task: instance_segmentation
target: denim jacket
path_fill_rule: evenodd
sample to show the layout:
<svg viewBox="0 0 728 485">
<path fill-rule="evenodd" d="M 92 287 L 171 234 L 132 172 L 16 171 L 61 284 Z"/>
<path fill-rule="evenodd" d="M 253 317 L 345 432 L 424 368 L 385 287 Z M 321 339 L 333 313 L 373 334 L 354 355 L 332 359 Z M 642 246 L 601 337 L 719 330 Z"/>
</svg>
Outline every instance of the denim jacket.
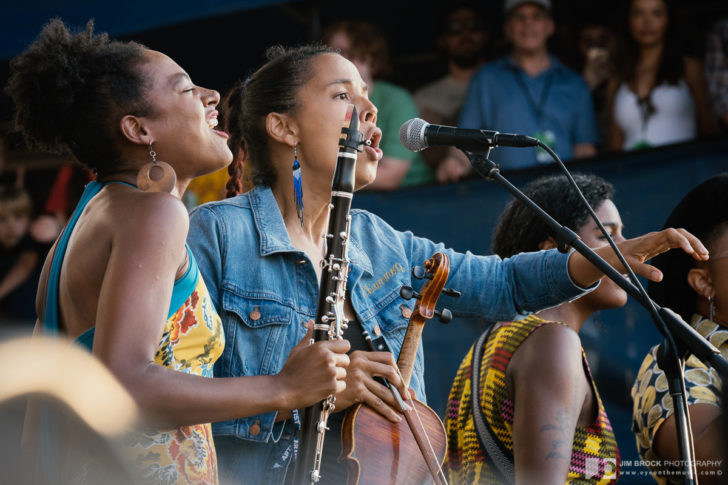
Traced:
<svg viewBox="0 0 728 485">
<path fill-rule="evenodd" d="M 249 192 L 230 199 L 205 204 L 192 211 L 188 242 L 194 253 L 212 299 L 222 318 L 227 341 L 223 355 L 215 364 L 215 377 L 270 375 L 280 372 L 290 351 L 305 335 L 307 320 L 315 318 L 319 287 L 313 261 L 292 245 L 272 191 L 268 188 L 257 187 Z M 578 297 L 586 291 L 573 283 L 566 268 L 569 255 L 554 250 L 522 254 L 503 260 L 495 256 L 478 256 L 471 253 L 459 253 L 408 232 L 398 232 L 377 216 L 366 211 L 353 209 L 349 253 L 351 268 L 348 280 L 348 295 L 360 322 L 372 336 L 375 325 L 379 328 L 397 358 L 415 300 L 404 300 L 399 289 L 406 284 L 418 289 L 423 283 L 411 277 L 412 265 L 421 265 L 437 251 L 445 252 L 450 257 L 450 270 L 447 285 L 463 293 L 458 300 L 442 294 L 437 305 L 449 308 L 455 316 L 482 317 L 495 321 L 507 320 Z M 276 412 L 212 424 L 214 433 L 257 442 L 278 442 L 284 425 L 275 423 Z M 425 400 L 423 351 L 420 345 L 410 385 L 420 399 Z"/>
</svg>

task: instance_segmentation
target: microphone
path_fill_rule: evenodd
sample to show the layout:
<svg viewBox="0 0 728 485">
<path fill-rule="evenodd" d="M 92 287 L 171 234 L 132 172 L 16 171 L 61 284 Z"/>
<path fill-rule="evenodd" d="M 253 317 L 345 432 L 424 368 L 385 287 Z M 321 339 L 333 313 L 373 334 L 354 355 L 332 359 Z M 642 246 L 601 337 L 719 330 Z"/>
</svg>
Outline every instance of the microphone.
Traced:
<svg viewBox="0 0 728 485">
<path fill-rule="evenodd" d="M 431 124 L 419 118 L 415 118 L 405 122 L 400 129 L 400 142 L 408 149 L 414 151 L 421 151 L 430 146 L 454 146 L 463 150 L 474 151 L 488 149 L 499 146 L 524 147 L 538 146 L 539 140 L 525 135 L 500 133 L 496 131 L 461 128 Z"/>
</svg>

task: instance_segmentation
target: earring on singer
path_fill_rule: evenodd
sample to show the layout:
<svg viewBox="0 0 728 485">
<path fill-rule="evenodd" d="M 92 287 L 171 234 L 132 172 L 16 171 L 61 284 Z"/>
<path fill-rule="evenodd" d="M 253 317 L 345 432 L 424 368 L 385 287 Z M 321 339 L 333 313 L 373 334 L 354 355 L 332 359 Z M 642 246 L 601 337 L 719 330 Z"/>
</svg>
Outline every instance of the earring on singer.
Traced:
<svg viewBox="0 0 728 485">
<path fill-rule="evenodd" d="M 293 148 L 294 156 L 294 160 L 292 168 L 292 172 L 294 188 L 294 195 L 296 203 L 296 211 L 302 227 L 304 226 L 302 192 L 301 166 L 299 161 L 297 158 L 297 147 L 295 144 Z"/>
<path fill-rule="evenodd" d="M 715 303 L 712 297 L 713 296 L 708 296 L 709 304 L 709 321 L 714 322 Z"/>
<path fill-rule="evenodd" d="M 140 190 L 150 192 L 162 192 L 173 193 L 176 189 L 176 175 L 173 168 L 167 163 L 156 159 L 156 153 L 153 148 L 151 141 L 149 147 L 149 154 L 152 161 L 142 166 L 138 173 L 137 180 L 137 185 Z"/>
</svg>

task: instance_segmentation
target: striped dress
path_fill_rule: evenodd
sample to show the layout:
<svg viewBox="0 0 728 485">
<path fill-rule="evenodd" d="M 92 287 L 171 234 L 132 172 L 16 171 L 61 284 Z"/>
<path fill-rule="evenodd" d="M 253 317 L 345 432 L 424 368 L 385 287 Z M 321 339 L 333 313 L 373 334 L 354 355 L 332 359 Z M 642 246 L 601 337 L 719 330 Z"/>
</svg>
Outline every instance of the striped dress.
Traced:
<svg viewBox="0 0 728 485">
<path fill-rule="evenodd" d="M 485 345 L 480 369 L 482 394 L 479 399 L 483 413 L 502 452 L 513 459 L 513 418 L 514 402 L 509 398 L 506 386 L 506 369 L 513 354 L 529 335 L 544 324 L 555 324 L 532 315 L 520 321 L 506 323 L 492 332 Z M 495 472 L 485 463 L 483 451 L 479 444 L 473 421 L 470 392 L 471 386 L 471 366 L 473 351 L 472 346 L 458 369 L 449 399 L 445 422 L 448 440 L 447 470 L 450 484 L 500 483 Z M 600 484 L 615 483 L 619 473 L 619 453 L 615 437 L 604 407 L 592 378 L 583 349 L 582 356 L 585 373 L 591 385 L 598 404 L 598 417 L 590 426 L 576 428 L 573 441 L 571 461 L 565 483 L 593 483 Z"/>
</svg>

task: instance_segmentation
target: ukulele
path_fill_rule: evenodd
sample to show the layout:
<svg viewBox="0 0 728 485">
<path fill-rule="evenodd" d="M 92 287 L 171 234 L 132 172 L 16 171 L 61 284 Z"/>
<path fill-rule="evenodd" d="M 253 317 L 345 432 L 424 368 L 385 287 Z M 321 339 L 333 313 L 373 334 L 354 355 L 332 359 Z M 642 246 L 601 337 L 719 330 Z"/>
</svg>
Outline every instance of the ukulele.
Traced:
<svg viewBox="0 0 728 485">
<path fill-rule="evenodd" d="M 425 483 L 447 484 L 442 468 L 447 447 L 446 433 L 443 424 L 435 412 L 425 404 L 416 399 L 407 400 L 405 405 L 397 390 L 384 381 L 392 391 L 405 419 L 394 424 L 366 405 L 360 404 L 349 409 L 344 417 L 342 429 L 342 458 L 347 468 L 349 485 L 417 485 Z M 413 268 L 413 276 L 419 279 L 428 278 L 419 294 L 410 287 L 404 286 L 399 293 L 406 299 L 416 298 L 417 302 L 410 318 L 397 364 L 405 387 L 409 386 L 416 356 L 425 322 L 436 316 L 445 324 L 453 317 L 448 310 L 436 311 L 435 306 L 441 293 L 458 297 L 459 293 L 444 287 L 449 273 L 449 258 L 443 253 L 437 252 L 423 266 Z M 364 335 L 372 350 L 386 350 L 383 337 L 376 339 L 380 345 L 375 346 L 365 330 Z"/>
</svg>

